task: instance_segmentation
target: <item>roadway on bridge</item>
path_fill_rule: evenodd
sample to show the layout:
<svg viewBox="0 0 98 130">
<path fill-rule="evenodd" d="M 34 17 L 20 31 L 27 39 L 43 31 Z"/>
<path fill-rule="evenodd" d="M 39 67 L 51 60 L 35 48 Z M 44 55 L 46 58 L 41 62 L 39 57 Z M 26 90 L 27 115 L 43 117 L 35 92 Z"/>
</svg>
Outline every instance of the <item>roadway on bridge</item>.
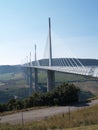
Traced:
<svg viewBox="0 0 98 130">
<path fill-rule="evenodd" d="M 27 122 L 35 121 L 47 118 L 47 117 L 55 115 L 60 113 L 64 113 L 65 111 L 65 113 L 69 111 L 69 106 L 58 106 L 60 107 L 54 106 L 56 107 L 43 108 L 36 110 L 27 111 L 23 112 L 23 115 L 24 123 Z M 18 112 L 20 113 L 11 114 L 11 115 L 2 116 L 0 120 L 0 123 L 4 123 L 17 124 L 21 124 L 22 122 L 22 112 Z M 98 104 L 98 100 L 93 100 L 92 102 L 88 103 L 84 103 L 78 104 L 71 106 L 70 107 L 70 111 L 72 111 L 87 107 L 91 106 L 95 104 Z"/>
</svg>

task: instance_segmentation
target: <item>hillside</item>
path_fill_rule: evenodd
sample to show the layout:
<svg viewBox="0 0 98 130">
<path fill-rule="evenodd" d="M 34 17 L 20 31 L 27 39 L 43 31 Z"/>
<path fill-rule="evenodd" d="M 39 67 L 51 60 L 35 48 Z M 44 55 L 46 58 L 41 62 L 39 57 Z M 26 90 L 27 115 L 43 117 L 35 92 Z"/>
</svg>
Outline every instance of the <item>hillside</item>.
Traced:
<svg viewBox="0 0 98 130">
<path fill-rule="evenodd" d="M 17 73 L 21 71 L 21 67 L 18 65 L 11 66 L 9 65 L 4 65 L 0 66 L 0 74 L 11 73 Z"/>
<path fill-rule="evenodd" d="M 66 64 L 68 67 L 68 60 L 71 60 L 72 64 L 75 65 L 74 61 L 78 64 L 76 65 L 80 65 L 79 61 L 85 66 L 98 66 L 98 60 L 96 59 L 81 59 L 79 58 L 78 60 L 74 58 L 68 58 L 70 59 L 66 58 L 53 58 L 52 62 L 53 66 L 59 66 L 59 63 L 63 64 L 62 65 Z M 40 65 L 48 66 L 49 62 L 49 60 L 47 59 L 43 59 L 39 60 L 39 62 Z M 31 63 L 35 64 L 35 62 L 33 62 Z M 66 63 L 66 61 L 67 61 L 67 62 Z M 70 65 L 70 62 L 69 63 Z"/>
<path fill-rule="evenodd" d="M 13 66 L 9 65 L 3 65 L 1 66 L 0 67 L 0 74 L 9 73 L 16 73 L 21 71 L 22 70 L 20 65 L 11 65 Z M 85 66 L 98 66 L 98 60 L 96 59 L 77 59 Z M 60 64 L 57 63 L 61 63 L 59 62 L 63 61 L 63 63 L 67 61 L 65 60 L 69 60 L 66 58 L 53 58 L 53 65 L 55 66 Z M 48 59 L 42 59 L 40 60 L 39 61 L 40 65 L 44 65 L 45 66 L 46 65 L 47 67 L 48 63 Z M 79 64 L 77 60 L 73 58 L 76 63 Z M 36 64 L 34 62 L 31 63 Z M 72 59 L 71 57 L 70 60 Z"/>
<path fill-rule="evenodd" d="M 4 66 L 0 66 L 0 103 L 9 102 L 7 101 L 11 99 L 16 95 L 20 98 L 24 98 L 28 96 L 28 89 L 26 83 L 26 81 L 25 81 L 23 76 L 22 69 L 21 67 L 17 65 L 13 66 L 6 65 Z"/>
</svg>

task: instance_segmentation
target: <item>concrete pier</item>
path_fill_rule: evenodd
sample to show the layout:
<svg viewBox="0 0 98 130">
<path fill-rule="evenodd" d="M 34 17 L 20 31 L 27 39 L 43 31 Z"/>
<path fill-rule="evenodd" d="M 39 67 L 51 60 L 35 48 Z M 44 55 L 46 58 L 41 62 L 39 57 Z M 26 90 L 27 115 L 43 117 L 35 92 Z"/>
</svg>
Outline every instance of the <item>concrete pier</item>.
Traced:
<svg viewBox="0 0 98 130">
<path fill-rule="evenodd" d="M 38 90 L 38 69 L 36 68 L 34 68 L 34 84 L 35 92 L 39 91 Z"/>
<path fill-rule="evenodd" d="M 47 90 L 48 92 L 52 90 L 55 86 L 55 72 L 52 70 L 47 70 Z"/>
<path fill-rule="evenodd" d="M 31 96 L 33 91 L 32 86 L 33 81 L 32 74 L 32 68 L 30 66 L 29 71 L 29 75 L 30 73 L 29 78 L 29 96 Z"/>
<path fill-rule="evenodd" d="M 28 75 L 30 75 L 28 66 L 26 69 L 26 81 L 28 86 L 29 84 L 30 76 Z"/>
</svg>

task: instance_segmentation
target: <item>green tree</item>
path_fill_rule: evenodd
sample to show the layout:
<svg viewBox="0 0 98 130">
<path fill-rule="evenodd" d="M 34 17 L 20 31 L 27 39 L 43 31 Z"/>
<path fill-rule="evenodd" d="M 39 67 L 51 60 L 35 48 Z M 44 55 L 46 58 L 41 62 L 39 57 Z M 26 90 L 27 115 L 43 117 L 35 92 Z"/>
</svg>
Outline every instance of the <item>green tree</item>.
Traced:
<svg viewBox="0 0 98 130">
<path fill-rule="evenodd" d="M 54 90 L 53 94 L 54 92 L 53 97 L 54 98 L 55 98 L 57 104 L 58 102 L 58 105 L 65 105 L 73 102 L 77 102 L 78 100 L 78 94 L 80 90 L 79 89 L 79 88 L 72 84 L 68 84 L 64 83 L 63 84 L 54 89 Z"/>
</svg>

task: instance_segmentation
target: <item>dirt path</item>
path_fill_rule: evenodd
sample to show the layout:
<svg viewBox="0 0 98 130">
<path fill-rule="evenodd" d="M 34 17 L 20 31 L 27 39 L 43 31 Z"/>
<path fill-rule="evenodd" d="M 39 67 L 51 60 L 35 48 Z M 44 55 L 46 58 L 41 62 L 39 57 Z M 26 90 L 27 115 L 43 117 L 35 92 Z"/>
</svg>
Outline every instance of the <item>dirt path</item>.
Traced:
<svg viewBox="0 0 98 130">
<path fill-rule="evenodd" d="M 67 106 L 61 106 L 59 107 L 52 107 L 40 109 L 28 111 L 23 112 L 23 113 L 21 112 L 10 115 L 2 116 L 0 122 L 1 123 L 7 123 L 14 124 L 18 124 L 22 122 L 22 114 L 23 116 L 24 122 L 26 122 L 38 120 L 49 117 L 50 116 L 55 115 L 59 113 L 69 112 L 67 111 L 69 111 L 69 107 Z M 95 100 L 90 103 L 86 103 L 78 104 L 70 106 L 70 110 L 73 111 L 81 108 L 88 107 L 95 104 L 98 104 L 98 100 Z"/>
</svg>

